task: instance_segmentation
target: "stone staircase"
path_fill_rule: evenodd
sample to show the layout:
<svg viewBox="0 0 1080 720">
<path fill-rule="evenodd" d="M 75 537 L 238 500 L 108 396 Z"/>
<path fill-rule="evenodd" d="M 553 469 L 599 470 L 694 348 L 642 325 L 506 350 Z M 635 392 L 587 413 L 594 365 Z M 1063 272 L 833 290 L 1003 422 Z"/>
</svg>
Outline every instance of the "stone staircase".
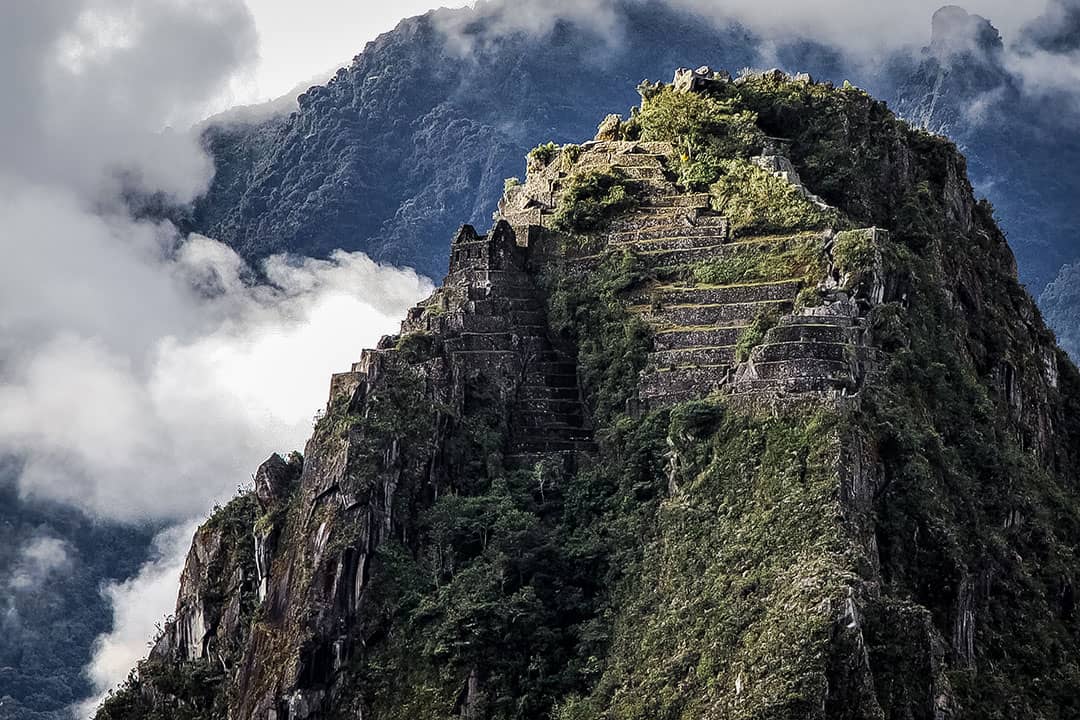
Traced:
<svg viewBox="0 0 1080 720">
<path fill-rule="evenodd" d="M 398 341 L 410 335 L 423 334 L 441 340 L 440 358 L 445 358 L 450 385 L 460 387 L 464 379 L 472 378 L 498 389 L 504 397 L 511 397 L 510 436 L 505 458 L 509 466 L 528 466 L 556 453 L 566 465 L 577 452 L 591 452 L 596 448 L 579 387 L 575 349 L 551 337 L 544 294 L 525 269 L 526 249 L 518 244 L 512 228 L 500 222 L 488 236 L 478 235 L 472 227 L 464 226 L 452 246 L 450 270 L 441 288 L 433 296 L 410 311 L 399 336 L 385 338 L 379 350 L 368 350 L 350 372 L 334 376 L 330 398 L 353 392 L 359 384 L 377 375 L 381 354 L 397 352 Z"/>
</svg>

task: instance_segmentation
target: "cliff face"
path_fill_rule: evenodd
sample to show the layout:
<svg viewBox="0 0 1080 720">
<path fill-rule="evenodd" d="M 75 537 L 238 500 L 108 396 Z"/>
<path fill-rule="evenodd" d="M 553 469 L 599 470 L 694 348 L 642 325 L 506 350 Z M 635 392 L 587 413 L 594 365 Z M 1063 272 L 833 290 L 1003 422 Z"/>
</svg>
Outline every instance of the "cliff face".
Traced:
<svg viewBox="0 0 1080 720">
<path fill-rule="evenodd" d="M 975 202 L 962 157 L 950 143 L 910 128 L 863 92 L 770 73 L 732 81 L 719 74 L 682 72 L 673 87 L 642 85 L 643 105 L 630 119 L 608 118 L 591 143 L 536 148 L 526 183 L 508 185 L 494 228 L 484 237 L 466 225 L 453 241 L 446 283 L 350 371 L 333 378 L 329 402 L 302 459 L 272 458 L 258 473 L 254 489 L 217 514 L 195 539 L 176 613 L 139 672 L 104 705 L 98 718 L 698 718 L 1074 718 L 1080 669 L 1074 584 L 1080 535 L 1080 374 L 1058 348 L 1016 278 L 1015 262 L 987 204 Z"/>
</svg>

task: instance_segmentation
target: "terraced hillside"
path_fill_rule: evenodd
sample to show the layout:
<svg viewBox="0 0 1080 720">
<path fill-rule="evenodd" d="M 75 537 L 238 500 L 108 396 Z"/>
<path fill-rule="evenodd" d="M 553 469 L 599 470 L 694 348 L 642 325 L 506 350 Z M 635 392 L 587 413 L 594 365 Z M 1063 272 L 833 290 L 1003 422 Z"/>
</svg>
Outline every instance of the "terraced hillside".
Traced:
<svg viewBox="0 0 1080 720">
<path fill-rule="evenodd" d="M 533 162 L 527 183 L 509 188 L 498 213 L 524 239 L 553 229 L 559 205 L 574 179 L 596 172 L 625 180 L 636 201 L 578 248 L 562 244 L 570 272 L 587 273 L 595 269 L 604 253 L 622 253 L 632 258 L 641 279 L 621 295 L 631 311 L 644 319 L 652 329 L 654 345 L 640 383 L 639 398 L 652 408 L 709 396 L 712 392 L 858 391 L 873 352 L 867 347 L 865 315 L 871 304 L 854 302 L 841 288 L 829 255 L 837 238 L 862 240 L 870 249 L 882 243 L 882 231 L 806 231 L 784 234 L 746 232 L 733 234 L 729 218 L 713 209 L 710 194 L 684 191 L 676 184 L 675 150 L 669 142 L 595 141 L 559 149 L 542 166 Z M 807 191 L 786 157 L 761 154 L 752 162 L 789 186 L 794 201 L 821 204 L 821 200 Z"/>
<path fill-rule="evenodd" d="M 976 201 L 955 146 L 904 124 L 866 93 L 773 72 L 738 79 L 685 70 L 672 85 L 643 84 L 641 106 L 628 118 L 608 118 L 590 143 L 535 148 L 525 183 L 509 181 L 492 231 L 483 237 L 467 225 L 455 236 L 446 282 L 350 371 L 334 378 L 327 407 L 302 457 L 272 458 L 256 474 L 256 487 L 220 511 L 197 534 L 176 611 L 139 670 L 101 709 L 98 720 L 329 720 L 346 717 L 422 720 L 652 720 L 659 718 L 822 720 L 1076 718 L 1080 712 L 1080 619 L 1074 596 L 1080 569 L 1080 373 L 1059 348 L 1016 278 L 1015 261 L 987 203 Z"/>
</svg>

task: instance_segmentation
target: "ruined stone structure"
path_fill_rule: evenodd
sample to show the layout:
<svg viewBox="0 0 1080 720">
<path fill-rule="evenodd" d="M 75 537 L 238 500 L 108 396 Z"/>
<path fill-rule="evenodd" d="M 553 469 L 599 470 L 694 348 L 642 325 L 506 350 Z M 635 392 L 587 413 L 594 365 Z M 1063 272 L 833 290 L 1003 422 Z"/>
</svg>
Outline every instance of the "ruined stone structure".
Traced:
<svg viewBox="0 0 1080 720">
<path fill-rule="evenodd" d="M 663 143 L 597 141 L 563 154 L 545 167 L 532 167 L 527 183 L 509 189 L 497 216 L 514 226 L 518 235 L 536 238 L 549 226 L 562 189 L 574 174 L 593 169 L 609 170 L 634 181 L 642 197 L 638 208 L 618 218 L 601 239 L 605 249 L 627 249 L 658 278 L 626 296 L 628 307 L 645 318 L 654 331 L 654 351 L 639 386 L 640 400 L 654 407 L 704 397 L 716 391 L 782 394 L 804 392 L 849 393 L 858 390 L 873 354 L 863 318 L 868 307 L 851 301 L 834 280 L 794 277 L 771 282 L 719 285 L 692 282 L 669 271 L 751 249 L 765 250 L 792 241 L 792 236 L 731 237 L 728 219 L 711 210 L 709 194 L 682 192 L 672 180 L 673 148 Z M 754 162 L 797 188 L 800 194 L 818 207 L 829 207 L 804 187 L 787 157 L 763 155 Z M 762 313 L 776 314 L 780 320 L 747 358 L 736 358 L 738 341 Z M 821 282 L 822 307 L 795 309 L 799 291 Z M 570 271 L 588 273 L 598 256 L 596 252 L 568 259 Z M 825 232 L 813 239 L 826 259 L 835 233 Z M 881 231 L 868 230 L 870 242 L 882 242 Z"/>
<path fill-rule="evenodd" d="M 472 226 L 464 226 L 453 242 L 449 272 L 440 291 L 410 312 L 399 336 L 384 339 L 378 350 L 367 351 L 351 372 L 333 377 L 331 403 L 335 397 L 352 394 L 361 383 L 369 381 L 383 354 L 397 352 L 403 341 L 425 339 L 439 344 L 447 366 L 442 370 L 451 380 L 450 387 L 460 387 L 465 379 L 482 376 L 496 385 L 512 405 L 512 436 L 509 459 L 526 462 L 539 453 L 588 451 L 593 448 L 591 431 L 587 426 L 576 371 L 576 359 L 572 346 L 553 337 L 548 326 L 544 294 L 528 269 L 530 246 L 519 244 L 518 236 L 528 237 L 528 228 L 519 228 L 517 234 L 506 221 L 500 221 L 487 236 L 478 235 Z M 464 396 L 452 391 L 450 401 Z"/>
</svg>

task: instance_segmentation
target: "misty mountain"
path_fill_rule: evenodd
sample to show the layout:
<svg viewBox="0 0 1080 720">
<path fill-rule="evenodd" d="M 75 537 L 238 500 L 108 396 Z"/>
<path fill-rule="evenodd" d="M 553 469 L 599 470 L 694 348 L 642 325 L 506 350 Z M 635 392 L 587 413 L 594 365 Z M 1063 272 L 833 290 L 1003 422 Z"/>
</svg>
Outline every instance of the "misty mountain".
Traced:
<svg viewBox="0 0 1080 720">
<path fill-rule="evenodd" d="M 540 136 L 561 143 L 591 132 L 597 116 L 624 112 L 636 100 L 627 88 L 642 79 L 666 79 L 671 67 L 708 65 L 730 71 L 772 65 L 840 83 L 848 79 L 885 99 L 901 116 L 922 127 L 951 137 L 965 152 L 976 189 L 990 199 L 1018 257 L 1021 279 L 1038 294 L 1065 264 L 1080 256 L 1075 239 L 1060 229 L 1076 226 L 1080 213 L 1073 201 L 1080 191 L 1080 144 L 1068 98 L 1059 93 L 1034 102 L 1024 94 L 1023 80 L 1005 66 L 1006 41 L 989 20 L 950 7 L 934 16 L 930 43 L 920 51 L 899 51 L 872 67 L 836 49 L 808 41 L 767 44 L 744 27 L 717 28 L 713 22 L 661 2 L 614 3 L 615 21 L 599 26 L 569 19 L 555 22 L 550 32 L 508 31 L 502 17 L 508 6 L 488 3 L 483 10 L 442 11 L 403 21 L 396 30 L 379 38 L 325 86 L 314 87 L 299 97 L 299 110 L 261 122 L 211 124 L 204 136 L 219 170 L 211 191 L 197 203 L 189 220 L 194 229 L 225 241 L 250 259 L 276 252 L 323 255 L 338 247 L 367 252 L 380 261 L 411 266 L 438 279 L 445 263 L 444 242 L 464 217 L 480 225 L 491 215 L 505 178 L 523 174 L 523 156 Z M 1008 42 L 1022 49 L 1058 48 L 1069 41 L 1048 18 Z"/>
<path fill-rule="evenodd" d="M 1070 51 L 1076 45 L 1076 16 L 1061 5 L 1015 38 L 1002 37 L 988 20 L 953 11 L 938 17 L 926 49 L 893 55 L 871 69 L 850 59 L 843 50 L 808 41 L 762 45 L 762 38 L 742 26 L 719 28 L 695 14 L 655 1 L 618 4 L 612 26 L 564 20 L 541 32 L 507 30 L 499 15 L 508 5 L 491 3 L 483 11 L 443 11 L 407 20 L 372 43 L 328 83 L 300 94 L 295 111 L 218 118 L 207 125 L 203 138 L 215 161 L 217 175 L 209 192 L 178 217 L 181 227 L 225 241 L 252 262 L 280 251 L 323 258 L 336 248 L 365 251 L 379 261 L 409 266 L 437 279 L 445 272 L 449 238 L 464 220 L 486 228 L 507 177 L 524 175 L 524 155 L 540 141 L 570 142 L 593 135 L 598 117 L 624 112 L 638 100 L 633 86 L 643 79 L 668 80 L 673 67 L 708 65 L 737 73 L 742 67 L 778 66 L 840 83 L 847 79 L 874 92 L 910 121 L 953 138 L 964 151 L 976 190 L 989 198 L 1017 256 L 1021 278 L 1037 294 L 1056 277 L 1039 299 L 1048 319 L 1071 352 L 1080 347 L 1080 264 L 1080 250 L 1072 230 L 1080 219 L 1074 199 L 1080 195 L 1080 148 L 1071 100 L 1051 93 L 1032 103 L 1022 80 L 1004 60 L 1005 49 L 1019 47 L 1029 53 Z M 34 712 L 56 713 L 66 700 L 86 690 L 81 674 L 96 634 L 108 628 L 108 607 L 97 591 L 103 580 L 131 576 L 148 551 L 149 533 L 141 529 L 119 529 L 20 501 L 9 487 L 1 497 L 0 521 L 13 551 L 45 525 L 78 556 L 77 571 L 51 577 L 49 611 L 22 617 L 20 629 L 0 639 L 0 697 L 0 719 L 35 718 Z M 56 617 L 79 617 L 82 632 L 53 630 Z M 21 657 L 41 657 L 24 672 Z"/>
</svg>

